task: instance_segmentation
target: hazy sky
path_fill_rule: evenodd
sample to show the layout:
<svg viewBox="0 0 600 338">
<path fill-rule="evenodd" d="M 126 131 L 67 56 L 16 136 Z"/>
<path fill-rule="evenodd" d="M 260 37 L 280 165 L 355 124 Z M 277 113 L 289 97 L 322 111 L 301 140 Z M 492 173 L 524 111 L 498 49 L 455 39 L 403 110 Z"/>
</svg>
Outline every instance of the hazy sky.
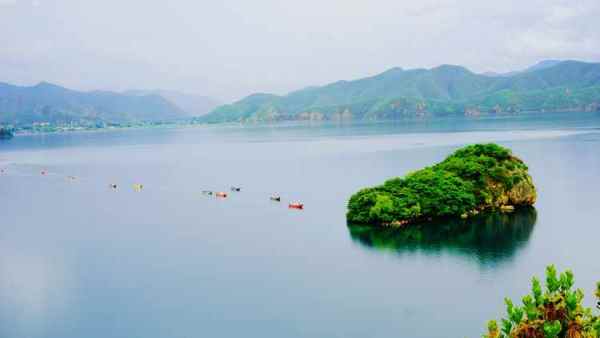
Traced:
<svg viewBox="0 0 600 338">
<path fill-rule="evenodd" d="M 429 67 L 447 63 L 464 65 L 474 71 L 506 71 L 523 68 L 541 59 L 566 58 L 600 61 L 600 0 L 561 1 L 545 0 L 462 1 L 342 0 L 223 0 L 219 1 L 149 0 L 0 0 L 0 81 L 28 85 L 44 80 L 77 89 L 108 89 L 113 90 L 162 88 L 201 93 L 227 100 L 236 99 L 254 92 L 282 93 L 307 86 L 373 75 L 395 66 L 406 68 Z"/>
</svg>

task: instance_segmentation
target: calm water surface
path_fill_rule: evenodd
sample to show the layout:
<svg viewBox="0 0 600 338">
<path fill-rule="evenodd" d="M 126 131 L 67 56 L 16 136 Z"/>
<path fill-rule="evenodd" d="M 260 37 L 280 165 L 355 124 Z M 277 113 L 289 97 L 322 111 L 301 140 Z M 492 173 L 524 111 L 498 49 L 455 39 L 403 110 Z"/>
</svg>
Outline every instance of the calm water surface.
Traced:
<svg viewBox="0 0 600 338">
<path fill-rule="evenodd" d="M 480 119 L 337 125 L 232 126 L 27 136 L 0 143 L 0 197 L 0 337 L 18 338 L 143 337 L 479 337 L 487 320 L 503 314 L 503 296 L 519 298 L 528 291 L 531 274 L 542 274 L 547 263 L 574 270 L 578 286 L 585 289 L 589 306 L 595 281 L 600 280 L 600 210 L 597 197 L 600 186 L 600 114 L 559 114 Z M 494 215 L 456 226 L 441 225 L 440 230 L 418 233 L 422 241 L 403 233 L 346 227 L 345 206 L 348 197 L 358 189 L 439 161 L 462 144 L 492 140 L 508 146 L 527 162 L 540 194 L 536 208 L 509 215 Z M 223 201 L 202 195 L 201 190 L 228 190 L 232 184 L 243 188 Z M 307 209 L 300 211 L 285 208 L 288 200 L 304 201 Z M 283 203 L 270 202 L 270 194 L 281 194 Z M 134 182 L 145 185 L 140 193 L 132 189 Z M 117 191 L 110 191 L 108 183 L 119 184 Z M 78 176 L 77 180 L 64 179 L 69 175 Z"/>
</svg>

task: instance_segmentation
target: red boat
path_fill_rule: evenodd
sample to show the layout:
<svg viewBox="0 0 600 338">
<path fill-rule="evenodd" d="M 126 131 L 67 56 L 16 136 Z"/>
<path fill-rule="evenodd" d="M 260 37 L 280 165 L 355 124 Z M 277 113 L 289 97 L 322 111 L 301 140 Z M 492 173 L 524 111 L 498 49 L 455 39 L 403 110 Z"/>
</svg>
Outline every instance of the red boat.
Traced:
<svg viewBox="0 0 600 338">
<path fill-rule="evenodd" d="M 298 209 L 302 209 L 304 208 L 304 204 L 300 203 L 289 203 L 289 208 Z"/>
<path fill-rule="evenodd" d="M 215 195 L 216 197 L 225 198 L 227 197 L 227 193 L 223 192 L 216 192 Z"/>
</svg>

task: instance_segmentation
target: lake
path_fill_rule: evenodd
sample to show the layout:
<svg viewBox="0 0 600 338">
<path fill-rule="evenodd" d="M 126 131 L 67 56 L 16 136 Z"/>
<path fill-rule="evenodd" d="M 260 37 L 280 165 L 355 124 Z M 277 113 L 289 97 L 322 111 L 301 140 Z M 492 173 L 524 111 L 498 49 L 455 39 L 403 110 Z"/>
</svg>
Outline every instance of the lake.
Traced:
<svg viewBox="0 0 600 338">
<path fill-rule="evenodd" d="M 600 113 L 569 113 L 374 123 L 229 126 L 98 132 L 21 136 L 0 144 L 0 196 L 0 337 L 21 338 L 144 337 L 478 337 L 485 331 L 486 321 L 504 315 L 504 296 L 518 301 L 529 290 L 532 275 L 541 276 L 549 263 L 575 271 L 576 285 L 586 291 L 585 305 L 592 306 L 595 282 L 600 280 L 600 208 L 597 201 L 600 188 Z M 476 222 L 426 234 L 426 240 L 416 242 L 398 232 L 348 228 L 344 219 L 348 196 L 360 189 L 439 161 L 463 144 L 492 141 L 509 147 L 528 164 L 540 197 L 534 209 L 507 215 L 491 215 Z M 203 190 L 228 191 L 228 199 L 219 199 L 201 194 Z M 305 210 L 288 210 L 287 201 L 303 201 Z M 281 204 L 268 200 L 273 193 L 282 196 Z M 230 186 L 241 186 L 241 192 L 229 192 Z M 143 183 L 141 192 L 132 188 Z"/>
</svg>

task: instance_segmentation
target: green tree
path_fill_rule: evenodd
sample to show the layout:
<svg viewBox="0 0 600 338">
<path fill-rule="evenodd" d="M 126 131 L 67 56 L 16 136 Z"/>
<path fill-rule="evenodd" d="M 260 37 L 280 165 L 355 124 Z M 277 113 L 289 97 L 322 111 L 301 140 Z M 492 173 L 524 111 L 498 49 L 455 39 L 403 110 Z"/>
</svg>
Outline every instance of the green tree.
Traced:
<svg viewBox="0 0 600 338">
<path fill-rule="evenodd" d="M 499 331 L 497 322 L 493 320 L 487 324 L 488 331 L 483 338 L 555 338 L 596 338 L 600 337 L 600 317 L 593 314 L 591 308 L 586 308 L 581 304 L 584 296 L 582 289 L 573 290 L 574 282 L 574 274 L 569 270 L 558 274 L 555 267 L 551 265 L 546 268 L 546 285 L 543 289 L 541 282 L 535 276 L 532 280 L 532 293 L 522 298 L 522 306 L 517 306 L 509 299 L 505 300 L 507 308 L 507 318 L 501 320 L 501 327 Z M 597 286 L 596 297 L 600 298 L 600 281 Z"/>
</svg>

